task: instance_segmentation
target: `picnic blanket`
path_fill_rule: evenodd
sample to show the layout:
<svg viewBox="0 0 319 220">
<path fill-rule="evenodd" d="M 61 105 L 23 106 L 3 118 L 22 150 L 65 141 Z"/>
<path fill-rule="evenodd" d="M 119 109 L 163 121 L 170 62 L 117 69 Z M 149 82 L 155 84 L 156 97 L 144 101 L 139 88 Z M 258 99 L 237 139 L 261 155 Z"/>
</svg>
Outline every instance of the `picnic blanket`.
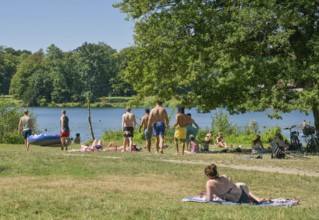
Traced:
<svg viewBox="0 0 319 220">
<path fill-rule="evenodd" d="M 187 202 L 206 203 L 218 204 L 227 205 L 245 205 L 264 206 L 291 206 L 298 205 L 300 200 L 281 198 L 271 199 L 271 200 L 259 203 L 238 203 L 226 201 L 218 197 L 213 198 L 213 200 L 208 202 L 206 201 L 206 197 L 205 195 L 203 196 L 187 197 L 182 199 L 182 202 Z"/>
</svg>

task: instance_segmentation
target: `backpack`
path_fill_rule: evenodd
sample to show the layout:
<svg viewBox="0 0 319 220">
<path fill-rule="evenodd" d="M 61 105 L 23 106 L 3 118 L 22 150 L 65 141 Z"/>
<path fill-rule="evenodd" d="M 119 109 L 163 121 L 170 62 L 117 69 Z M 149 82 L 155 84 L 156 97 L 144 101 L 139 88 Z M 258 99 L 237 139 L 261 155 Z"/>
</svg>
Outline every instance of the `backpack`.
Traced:
<svg viewBox="0 0 319 220">
<path fill-rule="evenodd" d="M 274 158 L 280 159 L 284 159 L 286 156 L 282 147 L 278 146 L 278 143 L 277 146 L 273 152 L 272 153 L 271 157 Z"/>
</svg>

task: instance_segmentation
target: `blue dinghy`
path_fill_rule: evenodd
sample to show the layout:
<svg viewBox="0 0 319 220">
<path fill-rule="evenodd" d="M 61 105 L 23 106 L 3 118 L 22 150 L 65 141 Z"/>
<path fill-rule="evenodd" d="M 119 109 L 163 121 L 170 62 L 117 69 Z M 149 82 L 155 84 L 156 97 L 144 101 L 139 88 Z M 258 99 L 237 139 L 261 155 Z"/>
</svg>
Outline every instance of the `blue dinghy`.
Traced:
<svg viewBox="0 0 319 220">
<path fill-rule="evenodd" d="M 60 136 L 58 135 L 40 134 L 38 135 L 30 135 L 28 138 L 28 142 L 33 145 L 47 146 L 56 145 L 61 145 Z"/>
</svg>

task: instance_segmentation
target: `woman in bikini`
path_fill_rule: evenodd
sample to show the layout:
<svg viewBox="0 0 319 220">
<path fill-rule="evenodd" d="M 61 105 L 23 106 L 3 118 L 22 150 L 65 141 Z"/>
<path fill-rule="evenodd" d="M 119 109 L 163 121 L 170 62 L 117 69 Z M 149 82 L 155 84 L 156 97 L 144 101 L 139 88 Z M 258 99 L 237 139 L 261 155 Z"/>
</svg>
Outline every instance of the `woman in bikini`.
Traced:
<svg viewBox="0 0 319 220">
<path fill-rule="evenodd" d="M 216 164 L 211 164 L 205 168 L 205 174 L 208 178 L 206 185 L 206 201 L 211 201 L 215 194 L 218 197 L 227 201 L 239 203 L 245 203 L 254 202 L 259 203 L 267 200 L 258 197 L 251 193 L 245 183 L 238 183 L 234 184 L 231 179 L 226 176 L 219 176 Z"/>
</svg>

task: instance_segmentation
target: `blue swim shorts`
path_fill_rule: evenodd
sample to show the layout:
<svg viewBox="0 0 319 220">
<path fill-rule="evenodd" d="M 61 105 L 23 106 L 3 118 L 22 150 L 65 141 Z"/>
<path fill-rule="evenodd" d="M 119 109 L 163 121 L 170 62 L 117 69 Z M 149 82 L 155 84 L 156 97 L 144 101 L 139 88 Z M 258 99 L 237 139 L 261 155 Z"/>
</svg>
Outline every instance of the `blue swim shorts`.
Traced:
<svg viewBox="0 0 319 220">
<path fill-rule="evenodd" d="M 24 139 L 26 139 L 32 134 L 32 130 L 30 129 L 26 129 L 28 130 L 23 130 L 23 135 Z"/>
<path fill-rule="evenodd" d="M 156 122 L 158 123 L 154 123 L 153 126 L 154 135 L 157 136 L 161 135 L 165 135 L 165 123 L 163 122 Z"/>
</svg>

